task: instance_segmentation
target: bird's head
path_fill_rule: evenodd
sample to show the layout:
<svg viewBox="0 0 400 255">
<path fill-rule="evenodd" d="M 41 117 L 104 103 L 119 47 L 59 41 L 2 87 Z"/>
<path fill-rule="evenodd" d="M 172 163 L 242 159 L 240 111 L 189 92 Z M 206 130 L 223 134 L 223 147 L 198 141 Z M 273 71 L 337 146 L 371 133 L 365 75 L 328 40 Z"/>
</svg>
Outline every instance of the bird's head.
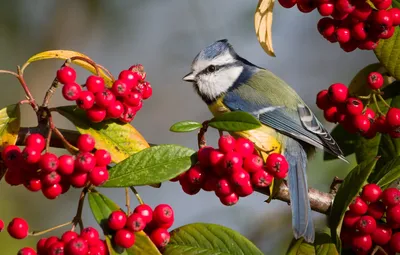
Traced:
<svg viewBox="0 0 400 255">
<path fill-rule="evenodd" d="M 242 74 L 246 66 L 254 66 L 243 58 L 239 57 L 227 40 L 223 39 L 215 42 L 200 51 L 194 59 L 191 66 L 191 72 L 183 77 L 183 81 L 192 82 L 197 92 L 206 103 L 211 103 L 231 88 Z"/>
</svg>

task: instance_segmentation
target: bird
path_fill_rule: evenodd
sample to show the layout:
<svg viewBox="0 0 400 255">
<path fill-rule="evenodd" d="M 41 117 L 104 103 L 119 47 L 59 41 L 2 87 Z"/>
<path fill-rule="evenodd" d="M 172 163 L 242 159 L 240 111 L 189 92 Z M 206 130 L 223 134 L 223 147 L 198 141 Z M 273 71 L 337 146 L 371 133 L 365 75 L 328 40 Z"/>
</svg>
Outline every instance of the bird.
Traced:
<svg viewBox="0 0 400 255">
<path fill-rule="evenodd" d="M 192 83 L 196 92 L 207 105 L 213 115 L 217 116 L 227 112 L 238 111 L 247 112 L 257 118 L 262 125 L 258 128 L 239 132 L 230 132 L 233 136 L 246 138 L 253 142 L 256 148 L 266 156 L 274 152 L 283 154 L 288 162 L 289 170 L 287 180 L 290 196 L 290 204 L 292 215 L 292 224 L 293 234 L 296 239 L 303 237 L 306 242 L 313 243 L 315 238 L 315 232 L 308 193 L 308 188 L 306 171 L 308 158 L 315 153 L 315 148 L 321 149 L 347 162 L 340 147 L 302 99 L 286 82 L 267 69 L 258 66 L 239 56 L 226 38 L 210 44 L 198 53 L 191 64 L 191 72 L 183 77 L 184 81 Z"/>
</svg>

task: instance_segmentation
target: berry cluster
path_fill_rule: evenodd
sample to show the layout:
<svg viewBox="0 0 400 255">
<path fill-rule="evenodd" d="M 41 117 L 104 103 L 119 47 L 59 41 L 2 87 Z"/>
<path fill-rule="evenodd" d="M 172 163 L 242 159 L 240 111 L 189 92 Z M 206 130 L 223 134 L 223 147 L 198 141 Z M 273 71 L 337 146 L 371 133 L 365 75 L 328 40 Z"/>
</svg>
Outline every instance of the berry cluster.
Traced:
<svg viewBox="0 0 400 255">
<path fill-rule="evenodd" d="M 388 188 L 382 192 L 379 186 L 375 184 L 368 184 L 363 187 L 361 195 L 355 198 L 349 207 L 349 211 L 346 212 L 343 221 L 343 228 L 341 234 L 341 238 L 344 247 L 353 249 L 356 254 L 369 254 L 375 245 L 381 246 L 389 254 L 393 254 L 400 251 L 400 190 L 393 188 Z"/>
<path fill-rule="evenodd" d="M 372 50 L 376 48 L 380 39 L 387 39 L 393 36 L 396 26 L 400 25 L 400 9 L 396 8 L 390 8 L 393 0 L 371 0 L 377 10 L 374 9 L 364 0 L 279 0 L 279 3 L 286 8 L 291 8 L 297 4 L 298 9 L 304 13 L 308 13 L 317 8 L 322 17 L 319 21 L 317 26 L 318 30 L 323 37 L 332 43 L 338 42 L 341 48 L 346 52 L 351 52 L 358 48 L 362 50 Z"/>
<path fill-rule="evenodd" d="M 263 160 L 258 154 L 254 147 L 253 143 L 247 139 L 243 138 L 236 139 L 228 134 L 220 137 L 218 142 L 219 148 L 215 149 L 209 146 L 201 148 L 198 152 L 198 163 L 171 181 L 179 181 L 184 192 L 190 195 L 196 194 L 202 189 L 206 191 L 214 191 L 216 195 L 220 200 L 222 204 L 229 206 L 237 203 L 240 197 L 245 197 L 253 193 L 254 188 L 267 188 L 272 182 L 274 177 L 279 179 L 286 178 L 288 171 L 288 164 L 284 156 L 277 153 L 273 153 L 268 156 L 265 166 Z"/>
<path fill-rule="evenodd" d="M 49 199 L 54 199 L 68 191 L 71 185 L 76 188 L 83 188 L 89 180 L 93 185 L 98 186 L 108 180 L 108 173 L 107 166 L 111 161 L 111 155 L 105 150 L 96 150 L 93 155 L 91 152 L 94 148 L 95 144 L 93 137 L 85 134 L 80 136 L 77 141 L 77 145 L 79 152 L 76 156 L 68 155 L 63 155 L 59 157 L 49 152 L 41 153 L 45 149 L 46 143 L 44 138 L 41 134 L 35 133 L 28 136 L 25 141 L 26 147 L 21 151 L 19 147 L 12 145 L 6 146 L 2 152 L 2 158 L 8 169 L 5 175 L 5 181 L 11 185 L 19 185 L 23 184 L 28 190 L 35 192 L 42 190 L 43 195 Z"/>
<path fill-rule="evenodd" d="M 132 121 L 138 111 L 142 108 L 143 100 L 150 98 L 152 94 L 152 88 L 149 82 L 145 81 L 146 76 L 141 65 L 135 65 L 126 70 L 121 71 L 117 80 L 115 81 L 110 89 L 105 87 L 105 83 L 103 78 L 98 76 L 92 75 L 88 77 L 85 84 L 86 90 L 82 90 L 81 86 L 75 82 L 76 78 L 76 72 L 71 66 L 65 66 L 57 71 L 57 78 L 59 82 L 63 84 L 62 93 L 65 99 L 71 101 L 75 101 L 78 107 L 86 111 L 87 118 L 95 123 L 103 121 L 107 118 L 114 119 L 118 119 L 124 123 L 128 123 Z"/>
<path fill-rule="evenodd" d="M 329 122 L 341 124 L 348 133 L 359 133 L 366 138 L 373 138 L 378 133 L 386 133 L 395 138 L 400 137 L 400 131 L 398 130 L 400 126 L 400 109 L 396 108 L 390 108 L 386 115 L 382 114 L 376 114 L 372 109 L 368 108 L 368 105 L 364 105 L 361 99 L 354 96 L 349 96 L 348 88 L 343 83 L 334 83 L 327 90 L 323 90 L 318 93 L 316 99 L 317 106 L 324 111 L 324 117 Z M 367 81 L 368 86 L 375 92 L 372 93 L 378 93 L 384 82 L 383 76 L 379 73 L 375 72 L 371 72 L 368 76 Z"/>
<path fill-rule="evenodd" d="M 99 234 L 97 230 L 91 227 L 83 228 L 79 236 L 75 231 L 66 231 L 61 238 L 54 236 L 46 238 L 41 238 L 37 243 L 37 251 L 30 247 L 25 247 L 19 250 L 18 255 L 56 255 L 60 254 L 71 255 L 108 255 L 108 250 L 105 242 L 99 238 Z M 29 227 L 27 222 L 21 218 L 15 218 L 8 224 L 7 230 L 10 236 L 17 239 L 23 239 L 28 236 Z"/>
<path fill-rule="evenodd" d="M 168 244 L 170 237 L 168 230 L 173 224 L 174 220 L 174 212 L 170 205 L 165 204 L 161 204 L 155 207 L 154 212 L 148 204 L 142 204 L 137 206 L 132 214 L 128 216 L 123 211 L 115 211 L 111 213 L 108 219 L 108 227 L 111 229 L 114 243 L 123 248 L 129 248 L 133 246 L 135 242 L 135 237 L 134 232 L 136 232 L 144 230 L 156 246 L 160 249 L 164 248 Z"/>
</svg>

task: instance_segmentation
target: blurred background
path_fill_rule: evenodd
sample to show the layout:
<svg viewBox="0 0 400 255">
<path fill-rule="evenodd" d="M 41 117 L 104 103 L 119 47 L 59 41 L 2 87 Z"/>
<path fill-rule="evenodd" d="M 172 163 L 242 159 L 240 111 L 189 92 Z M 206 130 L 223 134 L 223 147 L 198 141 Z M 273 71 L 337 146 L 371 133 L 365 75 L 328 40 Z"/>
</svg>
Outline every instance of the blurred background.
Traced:
<svg viewBox="0 0 400 255">
<path fill-rule="evenodd" d="M 195 94 L 190 84 L 184 83 L 181 79 L 189 70 L 193 57 L 204 47 L 218 39 L 227 38 L 239 54 L 254 63 L 269 69 L 292 85 L 322 120 L 322 112 L 315 107 L 315 94 L 335 82 L 348 83 L 358 70 L 366 65 L 377 61 L 372 52 L 358 51 L 348 54 L 342 51 L 337 44 L 331 44 L 320 36 L 315 27 L 319 18 L 317 11 L 307 15 L 301 13 L 295 8 L 288 10 L 276 4 L 274 12 L 273 41 L 277 57 L 272 58 L 265 54 L 257 41 L 254 30 L 253 15 L 258 1 L 220 0 L 185 1 L 181 0 L 84 1 L 80 0 L 58 1 L 0 0 L 0 69 L 15 70 L 16 65 L 21 65 L 31 56 L 42 51 L 57 49 L 66 49 L 82 52 L 110 70 L 115 74 L 135 63 L 143 64 L 154 90 L 154 96 L 147 101 L 132 123 L 150 143 L 176 143 L 196 149 L 196 137 L 195 133 L 177 134 L 168 131 L 170 126 L 177 121 L 189 119 L 201 122 L 212 117 L 206 106 Z M 194 222 L 205 222 L 222 224 L 238 231 L 250 239 L 266 254 L 283 254 L 291 240 L 290 208 L 284 203 L 275 200 L 269 204 L 263 203 L 268 197 L 258 194 L 242 199 L 234 207 L 223 207 L 214 194 L 202 192 L 195 196 L 185 195 L 177 183 L 164 183 L 162 188 L 138 187 L 144 201 L 153 206 L 162 203 L 170 203 L 175 210 L 176 220 L 173 228 Z M 41 193 L 30 193 L 23 187 L 11 187 L 0 181 L 0 218 L 7 223 L 14 217 L 25 217 L 33 230 L 45 229 L 70 220 L 75 213 L 79 191 L 73 190 L 53 201 L 45 199 Z M 338 161 L 322 162 L 322 153 L 318 153 L 308 167 L 310 185 L 327 192 L 334 176 L 343 177 L 356 161 L 351 157 L 351 166 Z M 30 65 L 26 72 L 26 79 L 34 96 L 40 101 L 63 61 L 47 60 Z M 1 107 L 23 100 L 23 93 L 17 81 L 12 77 L 2 75 L 0 79 L 0 97 Z M 4 232 L 0 234 L 0 254 L 15 254 L 23 246 L 34 245 L 39 238 L 30 238 L 20 241 L 12 239 Z M 24 105 L 22 126 L 36 126 L 36 119 L 31 109 Z M 123 207 L 124 203 L 124 191 L 115 189 L 100 189 Z M 96 224 L 87 205 L 83 214 L 87 226 Z M 315 213 L 316 226 L 322 230 L 326 225 L 326 218 L 322 215 Z M 58 127 L 74 129 L 72 125 L 58 115 L 55 120 Z M 58 91 L 52 102 L 52 106 L 68 104 Z M 207 138 L 211 145 L 216 145 L 217 132 L 209 132 Z M 84 82 L 88 73 L 82 69 L 79 73 L 79 82 Z M 325 123 L 329 130 L 334 126 Z M 62 154 L 62 149 L 53 151 Z M 64 229 L 54 233 L 60 234 Z M 132 197 L 132 204 L 136 204 Z"/>
</svg>

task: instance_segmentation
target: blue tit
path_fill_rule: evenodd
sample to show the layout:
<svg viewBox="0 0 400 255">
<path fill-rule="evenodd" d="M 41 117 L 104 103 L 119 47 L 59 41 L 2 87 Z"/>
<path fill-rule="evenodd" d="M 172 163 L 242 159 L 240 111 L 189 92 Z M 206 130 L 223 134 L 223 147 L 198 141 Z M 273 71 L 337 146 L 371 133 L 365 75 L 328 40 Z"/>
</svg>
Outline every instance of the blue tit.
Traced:
<svg viewBox="0 0 400 255">
<path fill-rule="evenodd" d="M 286 158 L 289 164 L 289 173 L 287 179 L 290 195 L 290 203 L 292 214 L 292 226 L 295 239 L 302 237 L 308 242 L 314 243 L 315 233 L 308 193 L 306 170 L 308 157 L 318 148 L 322 149 L 346 161 L 339 146 L 300 97 L 288 84 L 268 70 L 255 65 L 238 55 L 226 39 L 217 41 L 203 49 L 193 60 L 190 73 L 184 76 L 183 80 L 192 83 L 197 93 L 208 106 L 214 116 L 231 111 L 244 111 L 257 117 L 263 125 L 259 128 L 247 131 L 231 133 L 237 137 L 244 137 L 252 141 L 257 149 L 267 155 L 273 152 L 282 153 Z"/>
</svg>

